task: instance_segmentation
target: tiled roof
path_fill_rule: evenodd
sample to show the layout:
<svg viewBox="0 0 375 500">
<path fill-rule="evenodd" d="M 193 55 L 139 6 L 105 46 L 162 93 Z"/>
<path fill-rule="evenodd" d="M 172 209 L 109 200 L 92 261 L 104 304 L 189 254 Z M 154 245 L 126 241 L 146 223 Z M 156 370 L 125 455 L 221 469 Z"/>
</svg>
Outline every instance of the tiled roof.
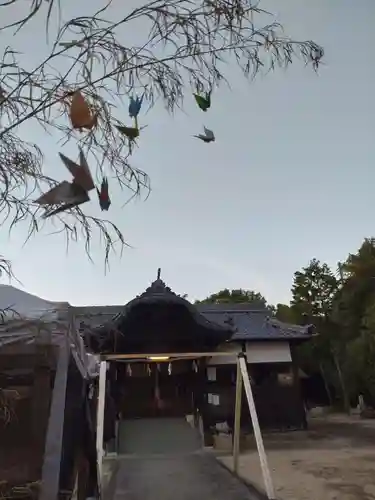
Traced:
<svg viewBox="0 0 375 500">
<path fill-rule="evenodd" d="M 155 304 L 172 303 L 185 306 L 191 313 L 197 322 L 213 330 L 222 331 L 233 332 L 231 340 L 245 341 L 250 340 L 297 340 L 308 339 L 312 334 L 311 327 L 286 324 L 272 318 L 272 312 L 260 302 L 243 303 L 233 304 L 228 303 L 210 304 L 193 304 L 173 292 L 160 278 L 160 268 L 156 280 L 141 294 L 125 305 L 74 307 L 74 315 L 77 327 L 83 332 L 87 328 L 98 332 L 119 321 L 126 315 L 131 308 L 136 307 L 140 304 Z"/>
<path fill-rule="evenodd" d="M 110 305 L 112 306 L 86 306 L 74 307 L 74 315 L 77 327 L 79 328 L 81 323 L 83 322 L 91 327 L 96 327 L 109 322 L 122 311 L 124 306 Z"/>
<path fill-rule="evenodd" d="M 110 323 L 131 305 L 135 305 L 141 302 L 174 302 L 186 305 L 201 322 L 207 321 L 207 325 L 218 326 L 218 330 L 226 329 L 234 331 L 231 340 L 279 340 L 308 339 L 312 333 L 310 326 L 300 326 L 283 323 L 271 317 L 271 311 L 265 308 L 260 302 L 233 304 L 228 303 L 212 304 L 198 304 L 194 305 L 172 292 L 160 278 L 160 270 L 157 278 L 145 292 L 126 305 L 93 306 L 75 307 L 67 303 L 55 303 L 41 299 L 9 286 L 0 285 L 0 308 L 13 307 L 24 316 L 32 317 L 31 312 L 38 312 L 33 316 L 45 319 L 45 313 L 58 310 L 60 316 L 64 310 L 70 310 L 74 318 L 77 330 L 85 331 L 86 328 L 90 330 Z M 0 342 L 8 343 L 10 339 L 4 337 L 12 336 L 7 332 L 2 332 Z"/>
<path fill-rule="evenodd" d="M 242 310 L 218 310 L 214 311 L 210 310 L 204 311 L 202 308 L 201 313 L 212 322 L 223 324 L 229 324 L 233 329 L 233 336 L 231 340 L 274 340 L 283 339 L 288 340 L 309 338 L 311 335 L 311 328 L 283 323 L 271 317 L 268 310 L 256 310 L 250 311 Z"/>
<path fill-rule="evenodd" d="M 300 326 L 283 323 L 271 317 L 271 312 L 266 309 L 256 309 L 248 304 L 197 304 L 195 307 L 209 322 L 224 327 L 233 329 L 233 336 L 231 340 L 299 340 L 311 338 L 311 330 L 306 326 Z M 110 322 L 123 308 L 123 306 L 88 306 L 84 307 L 74 308 L 74 315 L 76 319 L 78 328 L 81 322 L 90 327 L 96 327 Z"/>
<path fill-rule="evenodd" d="M 288 340 L 309 338 L 312 332 L 310 326 L 300 326 L 283 323 L 271 317 L 270 311 L 266 309 L 253 309 L 246 304 L 219 304 L 213 305 L 198 304 L 197 307 L 201 313 L 211 321 L 223 325 L 227 324 L 231 326 L 234 332 L 231 340 L 276 340 L 283 339 Z"/>
<path fill-rule="evenodd" d="M 160 278 L 160 271 L 159 269 L 157 279 L 141 294 L 122 307 L 114 306 L 108 306 L 108 311 L 105 311 L 103 307 L 84 307 L 76 308 L 75 314 L 76 320 L 76 324 L 81 331 L 85 331 L 85 325 L 88 325 L 96 331 L 96 333 L 109 331 L 114 328 L 121 330 L 124 321 L 129 312 L 140 305 L 148 305 L 155 304 L 159 305 L 168 304 L 173 304 L 177 306 L 183 307 L 188 310 L 190 314 L 194 319 L 195 323 L 204 328 L 217 339 L 221 337 L 226 340 L 230 338 L 231 334 L 231 328 L 225 323 L 221 323 L 211 322 L 209 318 L 204 315 L 191 303 L 184 298 L 174 293 Z M 111 310 L 111 316 L 107 313 Z"/>
</svg>

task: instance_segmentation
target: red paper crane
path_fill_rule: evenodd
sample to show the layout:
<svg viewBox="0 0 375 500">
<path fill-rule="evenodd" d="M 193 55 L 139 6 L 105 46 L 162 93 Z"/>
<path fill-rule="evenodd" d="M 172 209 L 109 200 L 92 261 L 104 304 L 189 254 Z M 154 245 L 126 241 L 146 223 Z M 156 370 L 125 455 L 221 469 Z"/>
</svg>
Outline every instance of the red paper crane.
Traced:
<svg viewBox="0 0 375 500">
<path fill-rule="evenodd" d="M 111 201 L 109 196 L 108 181 L 106 177 L 104 177 L 102 181 L 102 182 L 100 190 L 96 188 L 98 196 L 100 207 L 102 211 L 107 211 L 111 205 Z"/>
</svg>

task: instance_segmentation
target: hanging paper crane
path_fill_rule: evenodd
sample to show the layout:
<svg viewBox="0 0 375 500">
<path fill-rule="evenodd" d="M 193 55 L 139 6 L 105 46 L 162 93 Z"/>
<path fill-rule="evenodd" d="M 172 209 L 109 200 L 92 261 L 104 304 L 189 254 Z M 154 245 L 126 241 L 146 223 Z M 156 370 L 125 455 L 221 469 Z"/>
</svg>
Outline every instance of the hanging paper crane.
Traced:
<svg viewBox="0 0 375 500">
<path fill-rule="evenodd" d="M 77 91 L 73 94 L 70 106 L 70 118 L 73 128 L 81 130 L 84 129 L 91 130 L 97 123 L 97 115 L 93 115 L 90 108 L 81 92 Z"/>
<path fill-rule="evenodd" d="M 59 155 L 61 159 L 74 178 L 72 182 L 64 181 L 45 193 L 34 202 L 47 207 L 53 210 L 47 210 L 42 217 L 46 218 L 74 207 L 86 202 L 90 200 L 88 192 L 94 189 L 95 187 L 89 168 L 87 161 L 82 150 L 80 148 L 79 161 L 79 165 L 61 153 Z M 55 205 L 59 205 L 56 209 L 51 208 Z"/>
<path fill-rule="evenodd" d="M 6 93 L 5 92 L 2 88 L 1 86 L 0 89 L 0 104 L 1 104 L 5 101 L 6 97 Z"/>
<path fill-rule="evenodd" d="M 205 96 L 202 96 L 198 94 L 193 94 L 197 104 L 200 109 L 205 112 L 211 107 L 211 91 L 205 94 Z"/>
<path fill-rule="evenodd" d="M 213 131 L 204 127 L 204 134 L 194 135 L 194 137 L 198 138 L 207 143 L 213 142 L 215 141 L 215 137 Z"/>
<path fill-rule="evenodd" d="M 83 48 L 84 46 L 84 40 L 72 40 L 69 42 L 60 42 L 58 45 L 64 48 L 74 48 L 72 47 Z"/>
<path fill-rule="evenodd" d="M 133 127 L 121 126 L 116 125 L 116 128 L 124 135 L 130 140 L 134 140 L 139 137 L 140 131 L 138 127 L 137 126 Z"/>
<path fill-rule="evenodd" d="M 139 113 L 143 102 L 144 94 L 140 97 L 136 95 L 136 98 L 132 97 L 130 99 L 129 107 L 128 109 L 130 118 L 137 118 L 137 117 Z"/>
<path fill-rule="evenodd" d="M 108 181 L 106 177 L 104 177 L 102 181 L 101 187 L 100 190 L 96 188 L 98 196 L 100 207 L 102 211 L 107 211 L 111 205 L 111 201 L 109 195 L 108 185 Z"/>
</svg>

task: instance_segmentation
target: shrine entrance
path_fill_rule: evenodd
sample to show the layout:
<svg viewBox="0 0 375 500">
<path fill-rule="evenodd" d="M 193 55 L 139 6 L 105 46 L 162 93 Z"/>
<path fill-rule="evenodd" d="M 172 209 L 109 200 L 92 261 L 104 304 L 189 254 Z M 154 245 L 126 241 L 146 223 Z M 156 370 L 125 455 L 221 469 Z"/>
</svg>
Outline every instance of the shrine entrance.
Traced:
<svg viewBox="0 0 375 500">
<path fill-rule="evenodd" d="M 227 356 L 231 352 L 218 351 L 218 347 L 231 339 L 234 332 L 229 321 L 221 324 L 209 320 L 191 303 L 171 291 L 160 278 L 159 268 L 157 278 L 145 292 L 127 304 L 111 321 L 96 328 L 86 340 L 89 349 L 101 356 L 98 395 L 96 444 L 97 449 L 99 481 L 102 485 L 104 446 L 109 440 L 103 438 L 106 425 L 117 419 L 119 426 L 117 455 L 118 467 L 115 486 L 115 499 L 130 498 L 142 500 L 146 498 L 176 499 L 176 490 L 186 500 L 199 498 L 231 500 L 252 498 L 247 487 L 228 471 L 224 470 L 202 446 L 210 446 L 212 417 L 209 398 L 206 359 L 215 356 Z M 265 455 L 244 355 L 239 352 L 237 366 L 236 399 L 233 446 L 234 470 L 238 470 L 242 384 L 244 384 L 265 480 L 268 498 L 275 498 Z M 111 411 L 106 414 L 106 410 L 116 407 L 118 411 Z"/>
<path fill-rule="evenodd" d="M 160 278 L 159 268 L 157 278 L 146 291 L 125 305 L 122 311 L 109 322 L 94 329 L 86 340 L 89 350 L 113 360 L 108 367 L 106 397 L 112 400 L 107 406 L 113 408 L 118 420 L 158 417 L 183 417 L 206 412 L 204 397 L 205 391 L 205 361 L 203 356 L 198 360 L 194 360 L 194 356 L 186 356 L 186 353 L 215 351 L 219 345 L 229 340 L 233 333 L 229 325 L 219 325 L 208 320 L 188 301 L 172 292 Z"/>
<path fill-rule="evenodd" d="M 99 477 L 103 477 L 104 447 L 109 454 L 113 451 L 109 445 L 116 442 L 114 451 L 118 457 L 131 455 L 136 462 L 149 454 L 183 455 L 200 452 L 210 435 L 209 409 L 206 394 L 206 357 L 217 351 L 218 346 L 231 339 L 233 331 L 229 324 L 221 325 L 208 320 L 194 305 L 174 293 L 161 279 L 159 268 L 156 280 L 142 294 L 131 301 L 110 321 L 92 330 L 85 340 L 88 350 L 100 354 L 102 361 L 100 368 L 97 422 L 97 447 Z M 138 491 L 133 498 L 144 498 L 143 493 Z M 177 486 L 163 479 L 170 489 Z M 128 475 L 129 466 L 120 467 Z M 152 463 L 146 467 L 152 476 Z M 185 469 L 182 463 L 177 469 Z M 151 485 L 154 481 L 148 476 Z"/>
<path fill-rule="evenodd" d="M 118 410 L 122 420 L 127 419 L 158 417 L 184 417 L 189 414 L 193 414 L 194 408 L 194 385 L 196 374 L 194 370 L 194 363 L 185 360 L 170 362 L 166 360 L 151 361 L 149 362 L 117 363 Z"/>
</svg>

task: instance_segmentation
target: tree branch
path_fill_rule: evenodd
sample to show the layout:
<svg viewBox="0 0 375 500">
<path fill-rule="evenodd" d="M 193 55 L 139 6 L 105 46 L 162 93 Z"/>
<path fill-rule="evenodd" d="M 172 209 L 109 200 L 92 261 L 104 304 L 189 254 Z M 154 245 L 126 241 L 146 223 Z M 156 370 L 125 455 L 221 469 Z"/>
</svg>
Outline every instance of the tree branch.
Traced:
<svg viewBox="0 0 375 500">
<path fill-rule="evenodd" d="M 299 42 L 284 36 L 281 25 L 274 22 L 261 26 L 262 17 L 271 15 L 249 0 L 203 0 L 197 3 L 189 0 L 152 0 L 141 5 L 116 22 L 105 18 L 111 1 L 94 14 L 71 19 L 61 25 L 55 34 L 49 55 L 32 69 L 20 64 L 20 55 L 9 47 L 5 48 L 0 67 L 0 180 L 2 188 L 0 207 L 3 222 L 8 221 L 11 228 L 20 221 L 30 220 L 28 238 L 44 226 L 40 221 L 39 210 L 32 200 L 42 191 L 57 184 L 43 164 L 43 153 L 37 145 L 28 143 L 24 138 L 26 124 L 38 125 L 47 133 L 57 135 L 60 143 L 76 142 L 96 165 L 97 176 L 105 176 L 129 191 L 130 198 L 150 192 L 150 182 L 147 173 L 132 166 L 131 161 L 135 142 L 119 134 L 116 125 L 123 124 L 119 117 L 124 115 L 123 108 L 129 96 L 143 93 L 150 107 L 160 99 L 170 111 L 182 106 L 185 94 L 213 90 L 223 81 L 228 81 L 232 64 L 236 64 L 246 77 L 252 78 L 260 72 L 288 66 L 296 56 L 316 70 L 323 56 L 323 49 L 313 41 Z M 88 216 L 78 207 L 55 217 L 56 231 L 64 233 L 68 241 L 78 241 L 82 236 L 88 256 L 93 235 L 97 231 L 104 242 L 105 262 L 116 247 L 123 248 L 126 243 L 119 229 L 111 222 Z M 92 110 L 97 116 L 97 125 L 93 130 L 82 133 L 72 130 L 68 117 L 71 96 L 77 89 L 81 91 Z M 48 34 L 50 20 L 54 9 L 61 9 L 58 0 L 32 0 L 30 10 L 8 25 L 3 26 L 2 30 L 16 29 L 16 33 L 33 19 L 44 19 Z M 145 31 L 144 42 L 138 46 L 124 43 L 122 33 L 131 31 L 130 26 L 141 21 Z M 15 9 L 15 0 L 0 2 L 0 9 Z"/>
</svg>

